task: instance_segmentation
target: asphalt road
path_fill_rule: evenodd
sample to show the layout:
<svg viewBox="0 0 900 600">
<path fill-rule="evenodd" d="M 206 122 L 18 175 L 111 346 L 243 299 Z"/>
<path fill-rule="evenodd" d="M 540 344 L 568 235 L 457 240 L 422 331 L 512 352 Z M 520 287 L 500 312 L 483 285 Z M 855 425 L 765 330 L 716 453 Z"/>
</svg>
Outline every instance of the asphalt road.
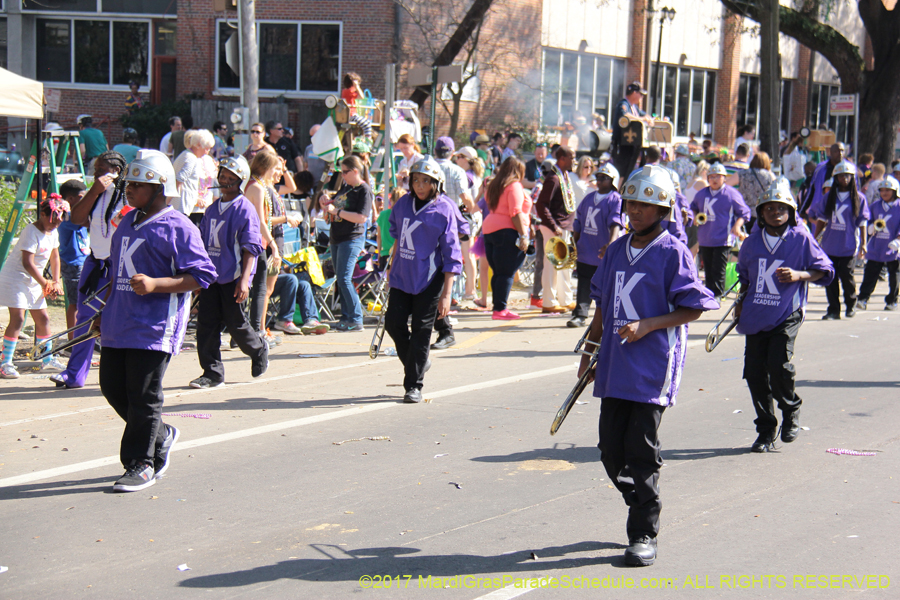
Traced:
<svg viewBox="0 0 900 600">
<path fill-rule="evenodd" d="M 564 328 L 565 317 L 530 314 L 519 322 L 495 322 L 485 313 L 461 312 L 455 348 L 435 354 L 421 405 L 402 405 L 401 368 L 396 357 L 367 358 L 371 332 L 290 338 L 273 352 L 272 367 L 263 378 L 251 381 L 249 360 L 238 353 L 226 353 L 229 385 L 212 391 L 188 390 L 187 382 L 200 374 L 194 352 L 175 358 L 166 377 L 168 420 L 182 431 L 169 471 L 155 486 L 132 494 L 114 494 L 110 487 L 122 471 L 116 456 L 123 425 L 99 394 L 95 369 L 83 390 L 57 391 L 36 374 L 0 385 L 0 566 L 0 599 L 101 598 L 460 598 L 786 598 L 899 597 L 900 575 L 891 548 L 900 524 L 896 346 L 900 314 L 881 311 L 879 295 L 855 319 L 821 323 L 825 294 L 817 288 L 795 350 L 804 430 L 797 441 L 765 456 L 748 453 L 755 434 L 749 393 L 741 378 L 743 341 L 734 333 L 711 355 L 701 347 L 716 314 L 692 324 L 687 366 L 678 403 L 663 416 L 662 523 L 657 564 L 640 570 L 623 566 L 626 507 L 605 476 L 596 447 L 599 400 L 585 394 L 555 437 L 548 435 L 553 415 L 575 381 L 574 344 L 582 332 Z M 834 455 L 828 448 L 875 452 L 874 456 Z"/>
</svg>

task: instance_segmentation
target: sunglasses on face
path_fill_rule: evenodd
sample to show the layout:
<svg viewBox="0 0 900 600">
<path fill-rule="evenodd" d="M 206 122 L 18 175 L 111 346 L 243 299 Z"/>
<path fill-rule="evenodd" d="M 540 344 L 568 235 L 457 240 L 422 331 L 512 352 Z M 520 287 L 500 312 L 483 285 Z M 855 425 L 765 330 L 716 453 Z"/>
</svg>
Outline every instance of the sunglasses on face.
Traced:
<svg viewBox="0 0 900 600">
<path fill-rule="evenodd" d="M 261 134 L 264 132 L 257 130 L 251 130 L 251 134 Z"/>
</svg>

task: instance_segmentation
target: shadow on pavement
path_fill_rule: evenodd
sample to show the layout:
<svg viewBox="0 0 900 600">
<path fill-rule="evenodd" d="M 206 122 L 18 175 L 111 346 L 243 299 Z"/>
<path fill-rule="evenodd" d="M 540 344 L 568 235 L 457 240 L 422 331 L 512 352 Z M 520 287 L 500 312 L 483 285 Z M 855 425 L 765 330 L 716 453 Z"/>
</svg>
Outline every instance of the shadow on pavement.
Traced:
<svg viewBox="0 0 900 600">
<path fill-rule="evenodd" d="M 493 556 L 484 556 L 460 554 L 411 556 L 421 551 L 415 548 L 399 547 L 370 548 L 347 551 L 332 545 L 312 545 L 313 549 L 324 554 L 326 558 L 300 559 L 284 561 L 252 569 L 194 577 L 180 582 L 181 587 L 198 588 L 217 588 L 245 586 L 285 579 L 325 582 L 358 581 L 363 577 L 389 573 L 411 576 L 410 586 L 420 587 L 418 576 L 443 578 L 460 576 L 460 585 L 465 575 L 498 575 L 577 568 L 601 564 L 614 564 L 622 560 L 620 556 L 595 556 L 566 558 L 566 554 L 624 548 L 621 544 L 601 542 L 582 542 L 564 546 L 531 549 Z M 531 559 L 533 552 L 539 560 Z"/>
</svg>

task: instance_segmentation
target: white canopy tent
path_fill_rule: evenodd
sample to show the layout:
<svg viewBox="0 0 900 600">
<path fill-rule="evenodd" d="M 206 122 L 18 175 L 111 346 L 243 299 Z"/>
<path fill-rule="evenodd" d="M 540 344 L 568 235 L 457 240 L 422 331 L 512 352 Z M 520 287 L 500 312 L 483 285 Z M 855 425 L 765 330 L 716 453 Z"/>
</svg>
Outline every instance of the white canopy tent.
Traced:
<svg viewBox="0 0 900 600">
<path fill-rule="evenodd" d="M 0 115 L 31 119 L 43 119 L 43 83 L 23 77 L 0 67 Z"/>
</svg>

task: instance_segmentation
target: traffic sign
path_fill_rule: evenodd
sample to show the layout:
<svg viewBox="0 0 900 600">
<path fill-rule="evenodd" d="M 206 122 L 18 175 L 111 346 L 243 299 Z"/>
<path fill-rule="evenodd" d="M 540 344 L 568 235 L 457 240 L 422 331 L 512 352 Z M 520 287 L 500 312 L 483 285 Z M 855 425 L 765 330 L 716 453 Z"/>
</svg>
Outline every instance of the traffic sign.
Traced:
<svg viewBox="0 0 900 600">
<path fill-rule="evenodd" d="M 852 116 L 855 112 L 855 94 L 850 94 L 848 95 L 837 95 L 831 96 L 829 103 L 829 111 L 831 116 Z"/>
</svg>

